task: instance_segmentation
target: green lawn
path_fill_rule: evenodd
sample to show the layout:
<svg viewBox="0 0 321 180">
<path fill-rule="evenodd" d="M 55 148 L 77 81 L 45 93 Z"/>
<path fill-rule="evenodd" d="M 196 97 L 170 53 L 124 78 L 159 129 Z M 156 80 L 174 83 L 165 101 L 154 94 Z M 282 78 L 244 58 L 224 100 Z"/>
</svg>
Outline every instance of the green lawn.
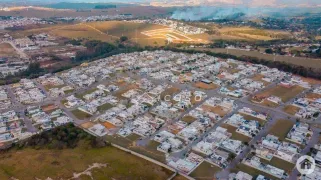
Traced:
<svg viewBox="0 0 321 180">
<path fill-rule="evenodd" d="M 204 161 L 191 173 L 188 175 L 196 179 L 203 180 L 211 180 L 215 179 L 215 174 L 220 171 L 222 170 L 218 166 L 212 165 L 212 164 L 205 161 Z"/>
</svg>

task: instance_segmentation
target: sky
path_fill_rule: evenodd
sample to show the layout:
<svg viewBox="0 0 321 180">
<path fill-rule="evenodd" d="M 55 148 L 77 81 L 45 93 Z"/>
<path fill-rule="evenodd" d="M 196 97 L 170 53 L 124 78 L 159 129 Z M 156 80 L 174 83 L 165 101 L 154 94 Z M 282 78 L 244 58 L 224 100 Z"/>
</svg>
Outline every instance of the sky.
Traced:
<svg viewBox="0 0 321 180">
<path fill-rule="evenodd" d="M 170 4 L 171 3 L 177 3 L 189 5 L 233 5 L 237 6 L 238 5 L 254 7 L 266 6 L 275 7 L 294 7 L 292 6 L 299 7 L 321 7 L 321 0 L 40 0 L 43 2 L 51 2 L 49 3 L 58 2 L 87 2 L 91 3 L 98 2 L 102 3 L 103 2 L 108 2 L 129 3 L 146 3 L 159 2 L 163 3 L 166 2 Z M 31 2 L 40 1 L 38 0 L 0 0 L 0 2 L 3 1 L 8 1 L 14 2 L 12 1 L 21 2 Z"/>
</svg>

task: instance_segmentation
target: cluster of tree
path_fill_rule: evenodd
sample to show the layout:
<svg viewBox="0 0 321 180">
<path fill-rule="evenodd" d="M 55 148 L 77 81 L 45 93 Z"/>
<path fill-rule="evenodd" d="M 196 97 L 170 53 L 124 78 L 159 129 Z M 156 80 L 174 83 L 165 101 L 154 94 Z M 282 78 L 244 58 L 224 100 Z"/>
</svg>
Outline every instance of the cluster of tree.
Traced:
<svg viewBox="0 0 321 180">
<path fill-rule="evenodd" d="M 76 53 L 76 56 L 73 62 L 80 63 L 84 61 L 91 61 L 97 59 L 106 57 L 122 53 L 127 53 L 137 51 L 141 51 L 145 49 L 135 45 L 124 45 L 124 42 L 128 41 L 128 37 L 124 36 L 122 36 L 116 43 L 116 45 L 105 42 L 97 41 L 98 40 L 89 41 L 85 43 L 85 47 L 88 49 L 85 51 L 81 51 Z"/>
<path fill-rule="evenodd" d="M 73 39 L 71 40 L 69 40 L 64 43 L 66 44 L 70 44 L 76 46 L 80 46 L 82 42 L 81 40 Z"/>
<path fill-rule="evenodd" d="M 85 43 L 85 47 L 88 49 L 85 51 L 80 51 L 76 53 L 75 62 L 80 61 L 89 60 L 93 58 L 97 57 L 103 54 L 109 53 L 113 51 L 118 48 L 114 45 L 106 42 L 96 41 L 98 40 L 92 40 L 94 41 L 89 41 Z"/>
<path fill-rule="evenodd" d="M 0 16 L 0 20 L 10 20 L 12 16 Z"/>
<path fill-rule="evenodd" d="M 14 74 L 10 74 L 5 77 L 4 78 L 0 71 L 0 85 L 4 85 L 7 84 L 16 83 L 20 81 L 20 79 L 25 78 L 35 78 L 45 74 L 46 72 L 47 71 L 39 66 L 41 65 L 37 62 L 33 63 L 31 63 L 29 64 L 27 69 L 24 71 L 19 72 Z"/>
<path fill-rule="evenodd" d="M 104 5 L 100 4 L 101 5 L 97 5 L 93 8 L 96 9 L 105 9 L 116 8 L 116 5 L 108 4 Z"/>
<path fill-rule="evenodd" d="M 21 149 L 27 147 L 29 147 L 37 149 L 42 149 L 46 148 L 53 149 L 61 149 L 74 148 L 78 146 L 80 141 L 85 141 L 93 148 L 99 148 L 104 147 L 110 145 L 101 138 L 98 138 L 91 135 L 81 129 L 77 127 L 74 124 L 70 123 L 65 125 L 54 128 L 54 129 L 37 134 L 24 141 L 19 142 L 13 145 L 12 147 L 17 147 L 15 148 Z"/>
</svg>

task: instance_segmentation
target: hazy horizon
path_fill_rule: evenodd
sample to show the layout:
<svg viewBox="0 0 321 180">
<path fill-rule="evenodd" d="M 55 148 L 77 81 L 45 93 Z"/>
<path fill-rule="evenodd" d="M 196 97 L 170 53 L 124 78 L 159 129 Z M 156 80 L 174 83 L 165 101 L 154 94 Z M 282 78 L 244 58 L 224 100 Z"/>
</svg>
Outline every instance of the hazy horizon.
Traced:
<svg viewBox="0 0 321 180">
<path fill-rule="evenodd" d="M 321 3 L 320 0 L 308 0 L 304 1 L 300 0 L 270 0 L 266 1 L 258 0 L 176 0 L 172 1 L 168 0 L 117 0 L 47 0 L 43 1 L 37 0 L 2 0 L 2 2 L 19 3 L 30 3 L 34 2 L 47 3 L 57 3 L 61 2 L 82 3 L 145 3 L 150 4 L 150 3 L 154 4 L 156 3 L 160 4 L 177 5 L 177 4 L 189 6 L 216 5 L 228 5 L 238 6 L 261 7 L 321 7 Z"/>
</svg>

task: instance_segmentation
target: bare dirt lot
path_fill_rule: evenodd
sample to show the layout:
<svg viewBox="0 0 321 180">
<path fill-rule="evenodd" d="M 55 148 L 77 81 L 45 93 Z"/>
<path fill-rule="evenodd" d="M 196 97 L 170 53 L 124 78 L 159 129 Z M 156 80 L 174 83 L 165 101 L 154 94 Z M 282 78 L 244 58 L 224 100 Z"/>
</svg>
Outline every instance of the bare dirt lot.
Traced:
<svg viewBox="0 0 321 180">
<path fill-rule="evenodd" d="M 18 57 L 18 55 L 13 47 L 8 43 L 1 43 L 0 46 L 0 57 Z"/>
</svg>

